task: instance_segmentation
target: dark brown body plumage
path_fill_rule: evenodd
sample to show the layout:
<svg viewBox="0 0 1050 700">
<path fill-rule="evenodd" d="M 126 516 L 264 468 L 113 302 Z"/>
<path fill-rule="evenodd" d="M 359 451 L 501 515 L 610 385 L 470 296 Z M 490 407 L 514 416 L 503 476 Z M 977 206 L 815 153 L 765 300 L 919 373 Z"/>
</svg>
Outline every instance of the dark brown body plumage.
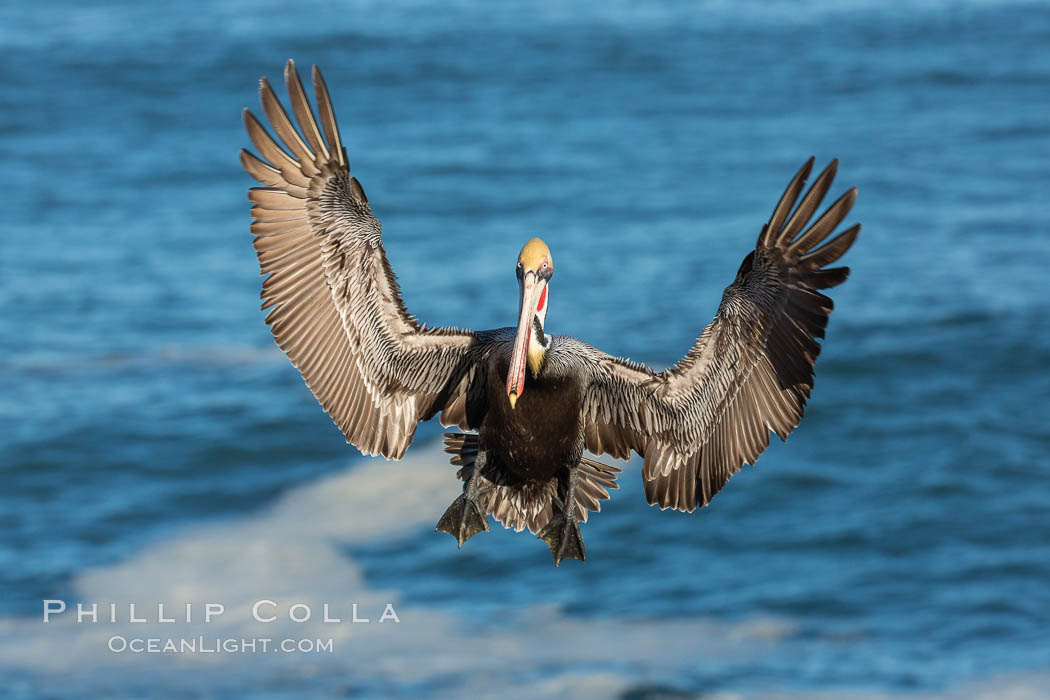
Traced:
<svg viewBox="0 0 1050 700">
<path fill-rule="evenodd" d="M 527 376 L 526 390 L 513 409 L 507 401 L 503 385 L 497 378 L 507 376 L 508 358 L 501 357 L 494 365 L 495 373 L 488 383 L 488 410 L 479 430 L 482 443 L 488 451 L 508 472 L 522 479 L 547 480 L 564 470 L 575 467 L 579 462 L 584 450 L 582 409 L 583 394 L 580 377 L 576 375 L 554 376 L 548 364 L 543 367 L 538 377 Z"/>
</svg>

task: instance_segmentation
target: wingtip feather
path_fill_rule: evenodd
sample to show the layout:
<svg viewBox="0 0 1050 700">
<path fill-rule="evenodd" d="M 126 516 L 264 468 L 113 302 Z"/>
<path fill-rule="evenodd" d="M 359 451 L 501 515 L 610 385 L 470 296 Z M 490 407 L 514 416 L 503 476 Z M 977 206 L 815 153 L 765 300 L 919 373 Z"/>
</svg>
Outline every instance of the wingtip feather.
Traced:
<svg viewBox="0 0 1050 700">
<path fill-rule="evenodd" d="M 322 72 L 316 64 L 312 68 L 312 79 L 322 128 L 327 139 L 330 152 L 336 154 L 342 167 L 346 167 L 346 161 L 339 131 L 336 117 Z"/>
<path fill-rule="evenodd" d="M 782 226 L 787 218 L 788 214 L 792 209 L 808 179 L 815 161 L 815 157 L 811 156 L 799 169 L 790 181 L 772 213 L 766 226 L 765 234 L 760 242 L 760 247 L 769 247 L 776 243 Z"/>
<path fill-rule="evenodd" d="M 777 238 L 776 245 L 781 248 L 786 248 L 797 235 L 804 230 L 807 224 L 821 204 L 832 184 L 837 173 L 838 162 L 837 158 L 831 161 L 818 176 L 788 219 Z"/>
</svg>

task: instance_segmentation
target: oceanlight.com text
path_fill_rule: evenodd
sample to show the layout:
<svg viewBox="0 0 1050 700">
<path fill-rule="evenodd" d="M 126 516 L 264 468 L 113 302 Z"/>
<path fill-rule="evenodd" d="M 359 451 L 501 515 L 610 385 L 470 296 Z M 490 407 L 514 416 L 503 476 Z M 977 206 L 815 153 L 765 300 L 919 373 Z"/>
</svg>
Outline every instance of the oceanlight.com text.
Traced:
<svg viewBox="0 0 1050 700">
<path fill-rule="evenodd" d="M 190 637 L 144 638 L 115 635 L 108 640 L 108 649 L 114 653 L 130 653 L 134 654 L 155 653 L 163 654 L 196 653 L 200 654 L 277 653 L 291 654 L 298 653 L 334 653 L 334 640 L 330 638 L 326 639 L 288 638 L 276 640 L 271 638 L 240 638 Z"/>
</svg>

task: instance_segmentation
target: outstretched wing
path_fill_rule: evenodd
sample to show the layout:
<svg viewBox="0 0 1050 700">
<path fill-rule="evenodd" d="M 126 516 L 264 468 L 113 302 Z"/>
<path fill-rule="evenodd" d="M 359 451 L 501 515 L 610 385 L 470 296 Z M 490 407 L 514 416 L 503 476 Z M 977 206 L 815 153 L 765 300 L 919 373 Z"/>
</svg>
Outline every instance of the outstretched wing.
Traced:
<svg viewBox="0 0 1050 700">
<path fill-rule="evenodd" d="M 427 329 L 408 314 L 382 244 L 381 228 L 358 181 L 351 176 L 327 89 L 319 70 L 314 66 L 313 81 L 320 119 L 319 128 L 292 60 L 284 72 L 291 105 L 302 134 L 298 132 L 265 78 L 259 83 L 262 108 L 284 149 L 248 110 L 243 111 L 246 130 L 262 159 L 242 149 L 241 165 L 264 186 L 251 189 L 254 244 L 265 279 L 262 288 L 263 308 L 273 308 L 265 319 L 278 343 L 349 442 L 366 454 L 399 459 L 410 444 L 418 422 L 459 403 L 450 421 L 467 429 L 462 397 L 476 368 L 469 351 L 479 340 L 473 332 L 447 328 Z"/>
<path fill-rule="evenodd" d="M 685 511 L 707 504 L 737 470 L 755 461 L 769 443 L 770 431 L 784 439 L 800 422 L 813 385 L 813 368 L 833 303 L 821 290 L 840 285 L 850 273 L 847 267 L 826 268 L 849 250 L 861 228 L 857 224 L 820 246 L 847 215 L 856 198 L 856 188 L 850 189 L 807 228 L 807 224 L 826 194 L 838 167 L 833 160 L 795 207 L 813 165 L 812 157 L 795 175 L 759 236 L 755 250 L 746 256 L 733 283 L 725 291 L 715 319 L 703 330 L 690 352 L 671 369 L 657 374 L 644 366 L 592 350 L 591 379 L 585 398 L 586 442 L 588 450 L 626 459 L 632 449 L 644 457 L 643 475 L 648 503 Z"/>
</svg>

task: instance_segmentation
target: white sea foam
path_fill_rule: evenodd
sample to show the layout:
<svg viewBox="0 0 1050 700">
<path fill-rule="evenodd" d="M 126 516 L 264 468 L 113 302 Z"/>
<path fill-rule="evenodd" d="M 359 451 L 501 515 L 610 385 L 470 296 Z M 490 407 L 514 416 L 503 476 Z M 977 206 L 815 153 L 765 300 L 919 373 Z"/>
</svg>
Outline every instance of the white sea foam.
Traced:
<svg viewBox="0 0 1050 700">
<path fill-rule="evenodd" d="M 485 627 L 461 615 L 416 603 L 399 590 L 380 590 L 370 586 L 361 568 L 341 547 L 431 529 L 435 503 L 451 502 L 458 490 L 435 447 L 427 447 L 398 465 L 372 461 L 296 489 L 256 515 L 194 528 L 151 546 L 125 562 L 81 573 L 74 584 L 77 601 L 118 602 L 118 623 L 76 623 L 71 611 L 46 624 L 39 618 L 0 619 L 0 667 L 12 673 L 25 691 L 75 688 L 85 693 L 156 692 L 164 694 L 248 689 L 326 692 L 356 688 L 410 691 L 424 687 L 429 695 L 499 697 L 609 697 L 640 684 L 667 685 L 659 680 L 696 669 L 698 659 L 735 663 L 776 651 L 796 630 L 783 619 L 755 618 L 732 624 L 697 618 L 640 621 L 614 618 L 579 620 L 550 605 L 507 612 L 501 622 Z M 219 653 L 155 654 L 113 653 L 107 646 L 112 638 L 334 638 L 334 654 Z M 1028 700 L 1045 678 L 1019 677 L 995 685 L 966 687 L 950 697 L 1005 697 Z M 264 624 L 251 619 L 252 603 L 265 598 L 277 602 L 278 621 Z M 165 603 L 166 615 L 182 618 L 185 603 L 193 604 L 194 622 L 155 622 L 158 602 Z M 314 616 L 306 623 L 293 623 L 286 616 L 293 603 L 309 605 Z M 227 611 L 211 623 L 202 623 L 203 604 L 221 602 Z M 401 622 L 377 623 L 386 603 L 392 603 Z M 133 602 L 150 623 L 128 623 L 127 604 Z M 324 623 L 320 618 L 326 601 L 342 623 Z M 349 623 L 351 602 L 370 623 Z M 879 697 L 838 689 L 827 697 Z M 815 697 L 809 692 L 802 694 L 770 693 L 768 697 Z"/>
<path fill-rule="evenodd" d="M 432 528 L 436 504 L 450 503 L 458 491 L 436 448 L 427 447 L 398 465 L 372 461 L 293 490 L 261 513 L 235 520 L 195 527 L 149 547 L 126 562 L 81 573 L 74 582 L 76 600 L 100 603 L 100 616 L 109 616 L 108 602 L 118 602 L 118 622 L 75 623 L 74 600 L 68 601 L 70 610 L 46 624 L 39 618 L 0 619 L 0 658 L 4 667 L 28 676 L 66 676 L 81 687 L 120 688 L 122 679 L 149 677 L 187 689 L 241 681 L 252 685 L 282 678 L 346 678 L 344 685 L 418 687 L 484 695 L 497 689 L 505 697 L 509 678 L 521 697 L 576 695 L 606 696 L 637 682 L 687 667 L 696 654 L 744 658 L 792 633 L 792 628 L 781 620 L 753 620 L 731 626 L 702 619 L 640 621 L 607 619 L 580 621 L 553 607 L 539 606 L 508 612 L 504 622 L 487 630 L 457 614 L 416 604 L 399 590 L 377 590 L 369 585 L 360 567 L 341 547 Z M 334 638 L 334 654 L 116 654 L 107 648 L 110 638 L 194 638 Z M 252 603 L 265 598 L 276 602 L 277 622 L 262 624 L 251 617 Z M 287 618 L 288 607 L 296 602 L 311 606 L 312 620 L 296 624 Z M 202 621 L 204 603 L 222 602 L 226 612 L 207 624 Z M 401 622 L 377 622 L 387 603 L 392 604 Z M 342 624 L 322 623 L 322 605 L 327 602 Z M 178 618 L 176 623 L 157 623 L 157 603 L 165 603 L 165 615 Z M 133 602 L 146 623 L 128 623 L 128 604 Z M 369 624 L 349 622 L 352 602 Z M 185 603 L 192 603 L 193 623 L 183 622 Z"/>
</svg>

